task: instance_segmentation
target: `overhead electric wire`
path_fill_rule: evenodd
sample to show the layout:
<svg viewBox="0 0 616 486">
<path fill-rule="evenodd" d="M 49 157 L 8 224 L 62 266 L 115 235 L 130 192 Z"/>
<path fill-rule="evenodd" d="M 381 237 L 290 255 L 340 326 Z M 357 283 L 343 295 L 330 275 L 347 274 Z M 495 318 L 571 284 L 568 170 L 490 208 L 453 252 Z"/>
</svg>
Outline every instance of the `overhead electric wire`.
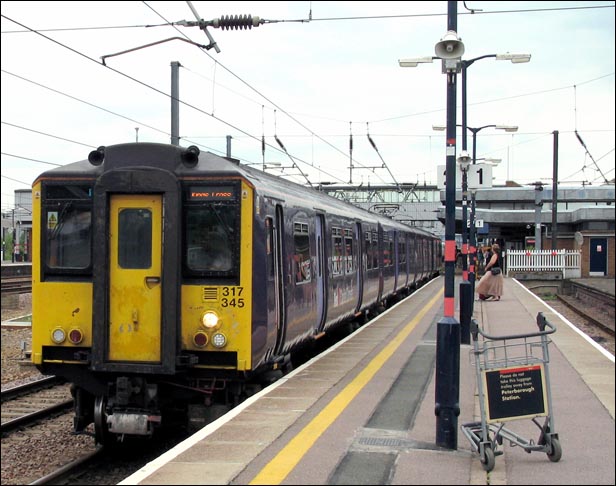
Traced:
<svg viewBox="0 0 616 486">
<path fill-rule="evenodd" d="M 251 85 L 224 65 L 214 58 L 205 50 L 200 50 L 214 62 L 222 67 L 227 72 L 262 98 L 282 112 L 301 127 L 335 150 L 344 155 L 343 151 L 330 143 L 294 117 L 288 112 L 280 107 L 257 89 Z M 142 2 L 164 21 L 169 22 L 165 17 L 145 2 Z M 192 41 L 190 37 L 171 23 L 169 24 L 186 38 Z M 342 182 L 342 180 L 326 172 L 319 168 L 315 168 L 319 171 Z M 298 158 L 298 160 L 314 168 L 314 165 Z M 356 161 L 355 163 L 362 164 Z"/>
<path fill-rule="evenodd" d="M 7 74 L 40 87 L 69 98 L 92 107 L 106 112 L 132 122 L 151 129 L 160 133 L 170 136 L 170 133 L 147 124 L 140 122 L 135 119 L 126 116 L 112 111 L 92 103 L 55 89 L 11 72 L 1 69 L 0 71 Z"/>
<path fill-rule="evenodd" d="M 76 144 L 82 145 L 91 148 L 97 148 L 96 146 L 90 145 L 84 143 L 54 135 L 36 130 L 21 126 L 10 123 L 9 122 L 1 121 L 2 124 L 16 128 L 17 128 L 35 133 L 49 137 L 65 141 Z"/>
<path fill-rule="evenodd" d="M 381 160 L 383 164 L 383 166 L 388 169 L 387 170 L 394 181 L 395 184 L 398 190 L 398 193 L 402 193 L 402 189 L 401 189 L 399 184 L 397 181 L 381 155 L 375 143 L 371 137 L 370 136 L 368 129 L 368 122 L 367 125 L 367 138 Z"/>
<path fill-rule="evenodd" d="M 338 17 L 313 18 L 311 9 L 308 19 L 292 19 L 266 20 L 265 23 L 275 23 L 298 22 L 302 23 L 326 21 L 361 20 L 396 19 L 401 18 L 445 17 L 447 13 L 406 14 Z M 473 15 L 477 15 L 481 14 L 486 15 L 518 13 L 527 13 L 592 9 L 603 8 L 614 8 L 614 4 L 608 5 L 596 5 L 592 6 L 588 5 L 571 7 L 563 7 L 528 9 L 502 10 L 485 11 L 478 9 L 469 9 L 469 12 L 458 12 L 458 16 Z M 81 27 L 38 29 L 39 32 L 74 31 L 139 28 L 162 27 L 176 24 L 167 22 L 163 24 L 142 24 L 122 26 L 103 26 Z M 1 31 L 2 34 L 17 34 L 30 32 L 30 30 L 21 30 L 17 31 Z"/>
<path fill-rule="evenodd" d="M 80 52 L 30 28 L 25 25 L 6 16 L 1 16 L 28 30 L 39 35 L 44 38 L 85 58 L 120 75 L 125 77 L 166 97 L 171 98 L 170 95 L 150 85 L 112 67 L 101 64 L 100 62 Z M 210 117 L 214 118 L 224 124 L 237 131 L 257 140 L 259 140 L 258 137 L 254 136 L 240 128 L 235 126 L 230 123 L 191 104 L 181 100 L 179 100 L 180 103 Z M 106 109 L 102 108 L 69 95 L 64 95 L 92 106 L 137 123 L 140 123 L 122 115 L 118 115 Z M 321 170 L 321 171 L 329 176 L 342 182 L 342 180 L 333 175 Z M 303 161 L 301 158 L 295 157 L 296 160 L 311 166 L 308 162 Z M 2 71 L 25 80 L 25 78 L 3 70 Z M 159 132 L 167 133 L 150 126 L 143 124 Z M 58 91 L 51 88 L 46 88 L 58 93 L 63 94 Z M 45 87 L 39 83 L 31 81 L 34 84 Z"/>
<path fill-rule="evenodd" d="M 592 6 L 569 7 L 563 8 L 564 7 L 544 9 L 525 9 L 501 11 L 483 12 L 484 11 L 478 12 L 461 13 L 460 15 L 476 14 L 494 14 L 505 13 L 528 12 L 556 11 L 561 10 L 571 10 L 597 8 L 614 8 L 613 3 L 612 5 Z M 446 14 L 430 14 L 408 15 L 377 16 L 355 17 L 350 17 L 326 18 L 320 19 L 312 18 L 312 11 L 308 20 L 309 21 L 345 20 L 359 20 L 368 19 L 391 18 L 414 17 L 421 17 L 437 15 L 442 16 Z M 56 30 L 77 30 L 98 29 L 102 29 L 106 27 L 80 28 L 70 29 L 41 29 L 40 31 L 36 31 L 27 27 L 23 26 L 28 30 L 23 32 L 32 32 L 41 35 L 45 38 L 73 51 L 95 62 L 98 62 L 77 51 L 41 34 L 40 32 Z M 281 109 L 280 110 L 305 129 L 313 136 L 315 136 L 335 149 L 339 151 L 339 149 L 328 142 L 327 141 L 297 120 L 287 112 Z M 272 102 L 257 90 L 251 86 L 238 76 L 221 64 L 222 67 L 255 92 L 269 102 L 276 106 L 276 104 Z M 224 123 L 252 138 L 258 139 L 257 138 L 237 128 L 223 120 L 203 112 L 203 113 L 216 119 L 223 123 Z M 148 87 L 166 96 L 166 94 L 138 80 L 116 70 L 114 71 Z M 108 28 L 128 28 L 153 27 L 153 25 L 140 26 L 117 26 L 107 27 Z M 163 19 L 162 15 L 158 14 L 147 2 L 142 2 Z M 182 103 L 198 111 L 202 112 L 203 111 L 185 102 Z M 314 164 L 306 162 L 298 158 L 298 160 L 309 165 L 314 168 Z M 478 103 L 473 103 L 476 104 L 487 103 L 491 101 L 485 101 Z M 212 59 L 216 64 L 220 64 L 213 57 Z M 174 25 L 167 22 L 167 24 L 160 24 L 163 25 Z M 9 18 L 3 15 L 2 16 L 8 19 Z M 519 95 L 523 97 L 528 95 Z M 535 95 L 539 93 L 531 93 Z M 187 38 L 189 37 L 182 33 Z M 580 142 L 584 145 L 581 139 Z M 273 22 L 272 20 L 267 22 Z M 18 22 L 14 22 L 20 25 Z M 209 55 L 207 52 L 203 51 L 204 52 Z M 613 76 L 613 73 L 609 74 Z M 594 79 L 600 79 L 599 77 Z M 384 119 L 379 121 L 385 121 Z M 320 167 L 318 170 L 321 171 Z M 594 81 L 592 80 L 587 82 Z M 154 130 L 161 131 L 156 129 Z"/>
</svg>

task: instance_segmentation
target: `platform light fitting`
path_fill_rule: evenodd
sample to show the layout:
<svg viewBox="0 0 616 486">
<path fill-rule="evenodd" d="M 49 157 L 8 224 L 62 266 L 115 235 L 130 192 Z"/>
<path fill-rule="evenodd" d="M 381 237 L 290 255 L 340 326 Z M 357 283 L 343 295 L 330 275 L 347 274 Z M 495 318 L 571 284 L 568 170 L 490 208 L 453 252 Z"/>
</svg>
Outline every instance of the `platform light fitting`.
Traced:
<svg viewBox="0 0 616 486">
<path fill-rule="evenodd" d="M 506 53 L 504 54 L 499 54 L 495 56 L 497 60 L 509 60 L 513 63 L 524 63 L 529 62 L 531 58 L 531 54 L 516 54 Z"/>
</svg>

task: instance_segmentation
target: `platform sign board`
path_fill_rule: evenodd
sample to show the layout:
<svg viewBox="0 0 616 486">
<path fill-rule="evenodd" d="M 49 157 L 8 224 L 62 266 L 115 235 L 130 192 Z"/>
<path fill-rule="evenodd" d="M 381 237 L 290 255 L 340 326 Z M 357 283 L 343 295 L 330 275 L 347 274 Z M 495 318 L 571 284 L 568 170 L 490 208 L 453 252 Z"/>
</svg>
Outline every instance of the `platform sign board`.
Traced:
<svg viewBox="0 0 616 486">
<path fill-rule="evenodd" d="M 467 176 L 468 189 L 474 189 L 492 188 L 492 165 L 479 163 L 470 165 Z"/>
<path fill-rule="evenodd" d="M 467 174 L 467 185 L 469 190 L 474 190 L 492 187 L 492 166 L 489 164 L 478 164 L 470 164 Z M 439 165 L 437 168 L 437 189 L 445 189 L 446 183 L 446 165 Z M 456 163 L 456 188 L 461 190 L 463 174 L 460 166 Z"/>
<path fill-rule="evenodd" d="M 487 422 L 490 423 L 544 416 L 548 415 L 548 409 L 545 390 L 546 388 L 543 363 L 524 366 L 519 366 L 487 370 L 482 372 L 482 376 L 485 393 Z"/>
</svg>

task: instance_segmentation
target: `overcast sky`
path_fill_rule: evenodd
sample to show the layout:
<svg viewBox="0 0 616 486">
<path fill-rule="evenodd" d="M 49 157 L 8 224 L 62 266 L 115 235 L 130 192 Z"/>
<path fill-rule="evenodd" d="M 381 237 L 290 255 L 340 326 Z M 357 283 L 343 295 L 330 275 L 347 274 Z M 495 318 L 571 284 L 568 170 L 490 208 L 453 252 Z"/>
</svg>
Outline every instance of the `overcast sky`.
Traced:
<svg viewBox="0 0 616 486">
<path fill-rule="evenodd" d="M 171 62 L 180 62 L 180 144 L 225 155 L 228 135 L 232 136 L 232 155 L 245 163 L 274 166 L 271 171 L 305 184 L 299 170 L 312 181 L 356 184 L 437 183 L 437 167 L 446 163 L 444 132 L 434 131 L 432 125 L 446 125 L 446 78 L 438 61 L 413 68 L 400 68 L 398 59 L 433 56 L 435 45 L 447 31 L 447 2 L 307 2 L 191 2 L 201 19 L 210 20 L 225 15 L 253 15 L 267 21 L 256 28 L 240 30 L 208 29 L 221 52 L 173 40 L 119 55 L 115 54 L 179 36 L 205 46 L 210 41 L 198 27 L 170 26 L 166 23 L 196 19 L 187 2 L 30 2 L 2 1 L 2 133 L 2 211 L 14 207 L 13 190 L 29 188 L 40 172 L 85 158 L 97 146 L 136 141 L 168 143 L 170 139 L 170 98 Z M 531 63 L 515 64 L 490 57 L 473 62 L 467 74 L 468 126 L 518 125 L 517 133 L 506 133 L 490 127 L 477 132 L 477 158 L 500 158 L 502 162 L 494 169 L 494 185 L 511 179 L 523 185 L 539 181 L 552 185 L 555 130 L 558 134 L 558 180 L 564 185 L 598 184 L 614 178 L 614 2 L 458 2 L 457 31 L 465 47 L 464 61 L 491 54 L 531 53 Z M 457 75 L 457 123 L 461 123 L 461 75 Z M 349 169 L 349 135 L 353 136 L 353 171 Z M 458 128 L 457 152 L 462 150 L 462 136 Z M 280 140 L 292 158 L 282 151 L 274 136 Z M 472 149 L 472 133 L 468 132 L 468 151 Z M 263 135 L 267 144 L 263 155 L 261 143 Z M 368 133 L 379 152 L 370 144 Z"/>
</svg>

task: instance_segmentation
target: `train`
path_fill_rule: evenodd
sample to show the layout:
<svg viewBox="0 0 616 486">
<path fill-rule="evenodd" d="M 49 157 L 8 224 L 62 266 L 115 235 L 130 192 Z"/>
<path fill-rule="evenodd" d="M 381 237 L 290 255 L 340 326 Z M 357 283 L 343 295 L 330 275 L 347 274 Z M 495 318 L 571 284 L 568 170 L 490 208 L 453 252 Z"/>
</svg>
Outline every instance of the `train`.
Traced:
<svg viewBox="0 0 616 486">
<path fill-rule="evenodd" d="M 401 299 L 440 274 L 443 256 L 441 239 L 428 232 L 360 208 L 319 191 L 267 173 L 233 159 L 190 147 L 156 143 L 126 143 L 99 147 L 82 160 L 43 172 L 33 181 L 32 362 L 43 374 L 58 376 L 70 383 L 74 399 L 73 432 L 92 435 L 99 444 L 114 444 L 132 438 L 151 438 L 163 425 L 179 423 L 196 430 L 291 369 L 295 358 L 342 329 L 355 329 L 391 303 Z"/>
</svg>

